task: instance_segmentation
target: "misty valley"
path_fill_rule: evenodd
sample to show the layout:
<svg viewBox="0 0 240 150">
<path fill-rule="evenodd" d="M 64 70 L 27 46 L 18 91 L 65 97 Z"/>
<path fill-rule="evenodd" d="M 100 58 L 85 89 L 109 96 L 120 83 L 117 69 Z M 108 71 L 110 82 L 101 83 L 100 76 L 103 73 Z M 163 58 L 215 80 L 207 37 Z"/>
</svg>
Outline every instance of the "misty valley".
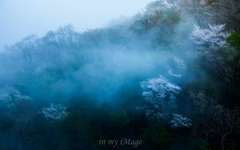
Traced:
<svg viewBox="0 0 240 150">
<path fill-rule="evenodd" d="M 0 149 L 5 150 L 104 150 L 112 149 L 123 150 L 141 149 L 146 150 L 240 150 L 240 140 L 240 2 L 236 0 L 178 0 L 155 0 L 146 6 L 145 11 L 128 18 L 114 20 L 114 22 L 103 28 L 92 29 L 82 32 L 77 32 L 71 24 L 59 27 L 57 31 L 50 31 L 44 36 L 29 35 L 13 45 L 3 47 L 4 51 L 0 53 Z"/>
</svg>

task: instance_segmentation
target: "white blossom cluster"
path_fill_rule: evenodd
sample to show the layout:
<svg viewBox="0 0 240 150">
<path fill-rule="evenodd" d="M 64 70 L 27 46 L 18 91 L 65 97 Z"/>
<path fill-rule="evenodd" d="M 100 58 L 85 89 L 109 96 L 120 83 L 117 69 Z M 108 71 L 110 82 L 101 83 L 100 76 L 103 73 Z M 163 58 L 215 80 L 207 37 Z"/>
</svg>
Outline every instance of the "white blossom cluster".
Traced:
<svg viewBox="0 0 240 150">
<path fill-rule="evenodd" d="M 145 81 L 141 82 L 141 86 L 144 90 L 144 93 L 143 91 L 142 96 L 144 96 L 146 100 L 147 104 L 142 107 L 137 107 L 137 109 L 140 109 L 145 110 L 146 117 L 151 117 L 159 119 L 161 118 L 165 119 L 170 117 L 168 116 L 171 115 L 170 110 L 170 109 L 174 109 L 177 107 L 176 103 L 177 99 L 175 95 L 179 93 L 181 89 L 180 87 L 169 82 L 166 78 L 161 75 L 157 78 L 150 79 L 147 81 Z"/>
<path fill-rule="evenodd" d="M 229 36 L 229 34 L 227 33 L 223 33 L 223 31 L 225 28 L 225 24 L 220 25 L 216 25 L 212 26 L 209 24 L 208 24 L 210 29 L 202 29 L 198 26 L 196 25 L 194 25 L 194 29 L 192 30 L 192 34 L 190 35 L 190 39 L 194 41 L 194 43 L 199 44 L 206 44 L 206 43 L 210 45 L 218 45 L 220 46 L 225 44 L 225 38 Z"/>
<path fill-rule="evenodd" d="M 178 93 L 182 90 L 181 89 L 180 87 L 169 82 L 166 78 L 161 75 L 157 78 L 150 79 L 146 81 L 141 82 L 141 86 L 144 90 L 143 94 L 141 95 L 145 97 L 147 103 L 143 106 L 139 106 L 135 108 L 139 110 L 144 110 L 145 112 L 146 117 L 154 118 L 158 120 L 167 121 L 166 123 L 171 124 L 172 128 L 183 127 L 189 127 L 193 124 L 191 124 L 191 119 L 181 116 L 183 115 L 173 113 L 177 107 L 176 103 L 177 99 L 175 95 L 180 94 Z M 184 65 L 181 66 L 181 68 L 184 69 Z M 180 59 L 179 62 L 181 62 Z"/>
<path fill-rule="evenodd" d="M 169 96 L 169 98 L 168 103 L 170 107 L 176 107 L 175 104 L 176 99 L 175 94 L 178 94 L 181 89 L 180 87 L 169 82 L 166 78 L 161 75 L 157 78 L 150 79 L 147 81 L 145 81 L 141 82 L 141 86 L 142 88 L 147 90 L 148 91 L 144 91 L 142 94 L 148 102 L 154 105 L 166 106 L 167 105 L 164 100 L 165 96 Z"/>
<path fill-rule="evenodd" d="M 65 116 L 66 116 L 66 108 L 68 108 L 60 105 L 62 104 L 56 104 L 52 103 L 51 105 L 50 103 L 50 107 L 43 108 L 41 109 L 42 111 L 38 113 L 43 113 L 47 119 L 60 119 Z"/>
<path fill-rule="evenodd" d="M 7 106 L 8 109 L 13 110 L 13 111 L 17 109 L 18 106 L 22 104 L 30 101 L 32 99 L 28 96 L 23 95 L 16 89 L 11 87 L 7 87 L 0 91 L 0 100 L 4 101 Z"/>
<path fill-rule="evenodd" d="M 173 112 L 173 118 L 170 122 L 170 124 L 172 124 L 171 128 L 172 127 L 173 128 L 182 127 L 186 127 L 190 128 L 192 126 L 191 119 L 187 118 L 188 117 L 183 117 L 183 116 L 179 114 L 174 114 Z"/>
</svg>

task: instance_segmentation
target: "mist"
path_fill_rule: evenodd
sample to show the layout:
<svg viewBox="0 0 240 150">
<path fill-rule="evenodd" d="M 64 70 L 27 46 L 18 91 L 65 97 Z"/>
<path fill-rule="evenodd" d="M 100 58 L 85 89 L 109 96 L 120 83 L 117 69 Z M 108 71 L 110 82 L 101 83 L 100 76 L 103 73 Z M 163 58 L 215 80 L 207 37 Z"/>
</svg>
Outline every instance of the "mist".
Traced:
<svg viewBox="0 0 240 150">
<path fill-rule="evenodd" d="M 136 148 L 145 150 L 164 149 L 223 149 L 235 144 L 240 136 L 238 132 L 239 126 L 239 89 L 239 59 L 238 27 L 236 22 L 237 18 L 230 24 L 224 24 L 224 18 L 215 17 L 212 8 L 203 6 L 212 4 L 183 1 L 118 1 L 44 1 L 40 2 L 24 0 L 24 3 L 19 1 L 0 1 L 0 18 L 4 21 L 0 30 L 3 34 L 1 42 L 5 44 L 0 55 L 0 107 L 2 111 L 0 115 L 0 149 L 14 150 L 19 149 L 33 150 L 48 149 L 71 149 L 75 150 L 84 149 L 131 149 Z M 224 134 L 238 137 L 230 140 L 225 138 Z M 199 11 L 204 8 L 204 12 L 193 13 L 192 9 Z M 209 20 L 206 19 L 209 13 L 213 14 Z M 229 127 L 228 121 L 235 125 Z"/>
<path fill-rule="evenodd" d="M 122 17 L 130 17 L 136 14 L 136 12 L 142 12 L 147 3 L 152 0 L 145 0 L 141 1 L 133 0 L 131 2 L 122 0 L 108 1 L 110 0 L 99 1 L 95 0 L 85 1 L 69 0 L 71 1 L 61 0 L 56 0 L 46 1 L 48 0 L 36 1 L 26 0 L 22 1 L 8 0 L 10 1 L 2 0 L 0 3 L 0 32 L 1 36 L 0 43 L 0 51 L 2 51 L 4 45 L 11 45 L 21 40 L 22 38 L 32 34 L 42 37 L 50 30 L 57 30 L 59 26 L 63 26 L 68 24 L 72 24 L 75 28 L 76 31 L 81 32 L 91 29 L 100 28 L 106 26 L 111 20 L 116 19 Z"/>
</svg>

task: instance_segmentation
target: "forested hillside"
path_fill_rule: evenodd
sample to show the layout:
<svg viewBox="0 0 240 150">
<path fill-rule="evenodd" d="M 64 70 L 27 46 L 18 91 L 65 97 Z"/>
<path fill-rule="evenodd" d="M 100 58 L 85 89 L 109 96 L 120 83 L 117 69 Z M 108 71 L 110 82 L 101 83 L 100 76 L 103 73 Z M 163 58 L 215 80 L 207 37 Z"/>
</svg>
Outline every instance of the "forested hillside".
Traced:
<svg viewBox="0 0 240 150">
<path fill-rule="evenodd" d="M 236 150 L 240 149 L 240 2 L 236 0 L 184 0 L 176 1 L 172 0 L 162 1 L 157 0 L 148 4 L 145 11 L 125 20 L 115 20 L 115 23 L 105 28 L 93 29 L 80 33 L 75 31 L 72 25 L 61 26 L 57 31 L 50 31 L 42 38 L 32 35 L 24 38 L 16 44 L 5 47 L 4 52 L 0 54 L 0 149 L 17 150 L 104 150 L 112 149 L 123 150 L 133 149 L 152 150 L 209 150 Z"/>
</svg>

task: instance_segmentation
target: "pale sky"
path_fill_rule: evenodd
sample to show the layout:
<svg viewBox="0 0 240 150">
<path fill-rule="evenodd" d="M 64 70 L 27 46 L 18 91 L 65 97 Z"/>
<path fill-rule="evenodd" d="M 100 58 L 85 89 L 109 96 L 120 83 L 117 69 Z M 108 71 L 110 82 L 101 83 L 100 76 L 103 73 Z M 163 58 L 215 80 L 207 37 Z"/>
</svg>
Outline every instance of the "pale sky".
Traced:
<svg viewBox="0 0 240 150">
<path fill-rule="evenodd" d="M 71 23 L 74 27 L 75 31 L 82 32 L 88 29 L 92 29 L 104 27 L 110 20 L 119 18 L 122 16 L 129 17 L 134 15 L 140 12 L 144 11 L 145 6 L 150 2 L 155 0 L 0 0 L 0 52 L 3 48 L 3 45 L 12 45 L 19 41 L 23 38 L 30 35 L 34 34 L 40 37 L 44 36 L 47 32 L 51 30 L 56 31 L 60 27 Z"/>
</svg>

